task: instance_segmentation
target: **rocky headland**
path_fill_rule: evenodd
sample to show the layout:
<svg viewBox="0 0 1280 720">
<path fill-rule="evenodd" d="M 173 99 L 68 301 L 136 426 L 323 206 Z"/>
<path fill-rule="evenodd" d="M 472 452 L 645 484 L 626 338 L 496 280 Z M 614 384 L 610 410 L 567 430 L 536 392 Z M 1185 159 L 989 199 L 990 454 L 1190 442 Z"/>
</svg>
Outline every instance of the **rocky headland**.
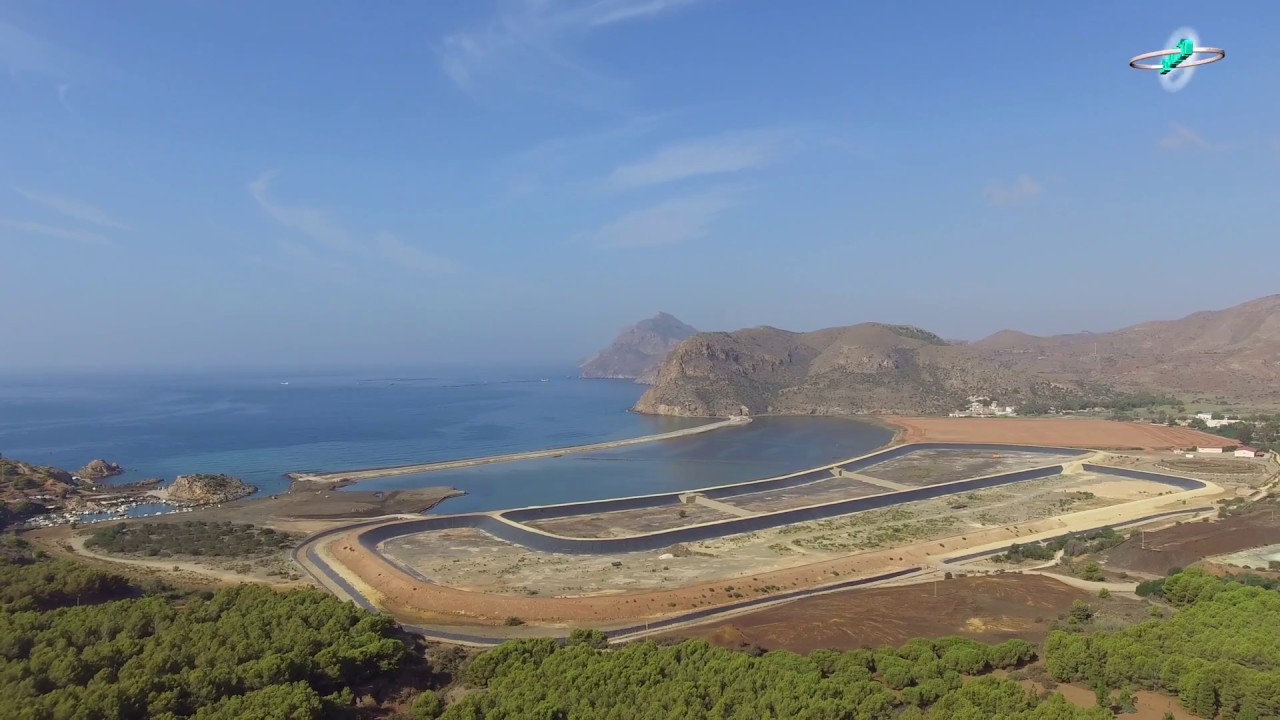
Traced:
<svg viewBox="0 0 1280 720">
<path fill-rule="evenodd" d="M 1005 402 L 1075 393 L 1074 385 L 999 366 L 965 346 L 951 344 L 930 332 L 912 326 L 867 323 L 800 334 L 767 326 L 726 333 L 699 333 L 680 343 L 661 366 L 654 385 L 640 398 L 634 409 L 643 413 L 688 416 L 717 416 L 774 414 L 837 415 L 884 414 L 937 414 L 956 409 L 969 395 L 987 395 Z"/>
<path fill-rule="evenodd" d="M 696 333 L 695 329 L 667 313 L 661 311 L 656 317 L 646 319 L 623 329 L 608 347 L 580 365 L 580 376 L 586 378 L 601 378 L 630 379 L 642 384 L 653 384 L 662 363 L 671 351 L 682 341 Z"/>
<path fill-rule="evenodd" d="M 1179 320 L 1145 323 L 1109 332 L 1040 337 L 1007 330 L 973 343 L 949 341 L 915 326 L 869 323 L 800 333 L 762 326 L 729 333 L 698 333 L 677 344 L 661 365 L 654 382 L 633 408 L 640 413 L 692 416 L 724 416 L 740 414 L 908 415 L 943 414 L 961 407 L 969 396 L 984 396 L 1011 406 L 1031 402 L 1049 405 L 1069 399 L 1104 399 L 1128 393 L 1159 392 L 1230 400 L 1256 406 L 1280 402 L 1280 294 L 1221 310 L 1195 313 Z"/>
</svg>

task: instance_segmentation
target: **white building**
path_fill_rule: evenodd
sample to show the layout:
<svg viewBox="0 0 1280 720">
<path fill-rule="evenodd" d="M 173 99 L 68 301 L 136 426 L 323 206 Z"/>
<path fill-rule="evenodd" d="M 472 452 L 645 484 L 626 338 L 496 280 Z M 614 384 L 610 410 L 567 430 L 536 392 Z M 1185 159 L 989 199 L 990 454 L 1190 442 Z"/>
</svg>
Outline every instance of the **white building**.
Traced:
<svg viewBox="0 0 1280 720">
<path fill-rule="evenodd" d="M 1257 449 L 1247 446 L 1241 446 L 1234 451 L 1234 456 L 1248 458 L 1263 457 L 1265 453 Z"/>
<path fill-rule="evenodd" d="M 949 417 L 1006 417 L 1015 416 L 1016 412 L 1014 406 L 1001 406 L 995 400 L 985 404 L 989 398 L 977 396 L 969 398 L 971 404 L 965 409 L 951 412 Z"/>
<path fill-rule="evenodd" d="M 1197 447 L 1197 453 L 1214 454 L 1220 454 L 1224 452 L 1222 447 Z"/>
</svg>

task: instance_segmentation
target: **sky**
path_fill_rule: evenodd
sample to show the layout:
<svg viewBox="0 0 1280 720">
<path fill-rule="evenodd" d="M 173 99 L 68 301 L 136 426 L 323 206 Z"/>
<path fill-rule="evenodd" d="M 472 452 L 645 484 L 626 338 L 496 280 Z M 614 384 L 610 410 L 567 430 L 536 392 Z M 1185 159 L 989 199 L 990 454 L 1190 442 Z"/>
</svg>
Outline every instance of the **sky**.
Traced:
<svg viewBox="0 0 1280 720">
<path fill-rule="evenodd" d="M 706 331 L 770 325 L 799 331 L 871 321 L 915 324 L 949 338 L 976 339 L 1007 327 L 1042 334 L 1108 329 L 1227 306 L 1280 291 L 1275 247 L 1280 208 L 1280 83 L 1271 67 L 1280 3 L 1140 3 L 929 3 L 780 3 L 773 0 L 440 0 L 436 2 L 272 2 L 0 0 L 0 365 L 5 368 L 573 362 L 608 342 L 620 327 L 662 310 Z M 1158 49 L 1183 25 L 1228 54 L 1171 94 L 1153 73 L 1128 68 L 1130 56 Z"/>
</svg>

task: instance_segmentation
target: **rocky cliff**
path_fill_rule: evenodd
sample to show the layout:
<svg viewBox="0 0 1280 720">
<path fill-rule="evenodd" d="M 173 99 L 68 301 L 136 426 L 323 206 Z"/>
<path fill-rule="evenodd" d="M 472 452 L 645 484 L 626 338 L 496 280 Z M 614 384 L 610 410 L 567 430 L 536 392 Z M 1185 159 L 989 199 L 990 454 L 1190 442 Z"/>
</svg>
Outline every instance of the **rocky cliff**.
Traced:
<svg viewBox="0 0 1280 720">
<path fill-rule="evenodd" d="M 930 332 L 911 326 L 866 323 L 800 334 L 766 326 L 729 333 L 699 333 L 679 344 L 662 365 L 653 387 L 642 396 L 635 407 L 638 412 L 690 416 L 716 416 L 763 413 L 844 415 L 863 414 L 941 414 L 961 406 L 969 395 L 984 395 L 1011 403 L 1033 398 L 1053 398 L 1078 392 L 1072 382 L 1054 381 L 992 363 L 966 346 L 952 345 Z"/>
<path fill-rule="evenodd" d="M 623 329 L 609 346 L 581 365 L 581 377 L 633 379 L 640 383 L 653 384 L 660 366 L 669 353 L 682 341 L 696 333 L 695 329 L 666 313 L 661 312 L 654 317 L 644 320 Z"/>
<path fill-rule="evenodd" d="M 172 501 L 199 504 L 211 504 L 225 502 L 252 494 L 257 488 L 247 484 L 236 478 L 225 475 L 195 474 L 193 475 L 180 475 L 166 490 L 166 498 Z"/>
</svg>

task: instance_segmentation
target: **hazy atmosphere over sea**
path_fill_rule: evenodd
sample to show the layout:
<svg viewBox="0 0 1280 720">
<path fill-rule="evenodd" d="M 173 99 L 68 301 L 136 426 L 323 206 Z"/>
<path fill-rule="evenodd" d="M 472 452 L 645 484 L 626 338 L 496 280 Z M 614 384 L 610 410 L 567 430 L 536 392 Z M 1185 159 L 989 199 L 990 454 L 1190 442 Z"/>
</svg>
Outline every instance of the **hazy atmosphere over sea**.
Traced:
<svg viewBox="0 0 1280 720">
<path fill-rule="evenodd" d="M 191 473 L 229 473 L 257 486 L 264 495 L 286 490 L 288 471 L 353 469 L 491 455 L 622 439 L 688 427 L 706 421 L 638 415 L 627 411 L 644 388 L 625 381 L 573 379 L 573 368 L 549 367 L 483 372 L 447 369 L 294 375 L 222 374 L 214 376 L 54 375 L 0 378 L 0 454 L 74 470 L 98 456 L 122 464 L 128 471 L 114 483 Z M 890 431 L 848 419 L 766 418 L 745 427 L 609 451 L 362 482 L 361 490 L 451 485 L 470 493 L 440 506 L 440 512 L 490 509 L 666 491 L 763 477 L 861 454 L 889 440 Z"/>
</svg>

